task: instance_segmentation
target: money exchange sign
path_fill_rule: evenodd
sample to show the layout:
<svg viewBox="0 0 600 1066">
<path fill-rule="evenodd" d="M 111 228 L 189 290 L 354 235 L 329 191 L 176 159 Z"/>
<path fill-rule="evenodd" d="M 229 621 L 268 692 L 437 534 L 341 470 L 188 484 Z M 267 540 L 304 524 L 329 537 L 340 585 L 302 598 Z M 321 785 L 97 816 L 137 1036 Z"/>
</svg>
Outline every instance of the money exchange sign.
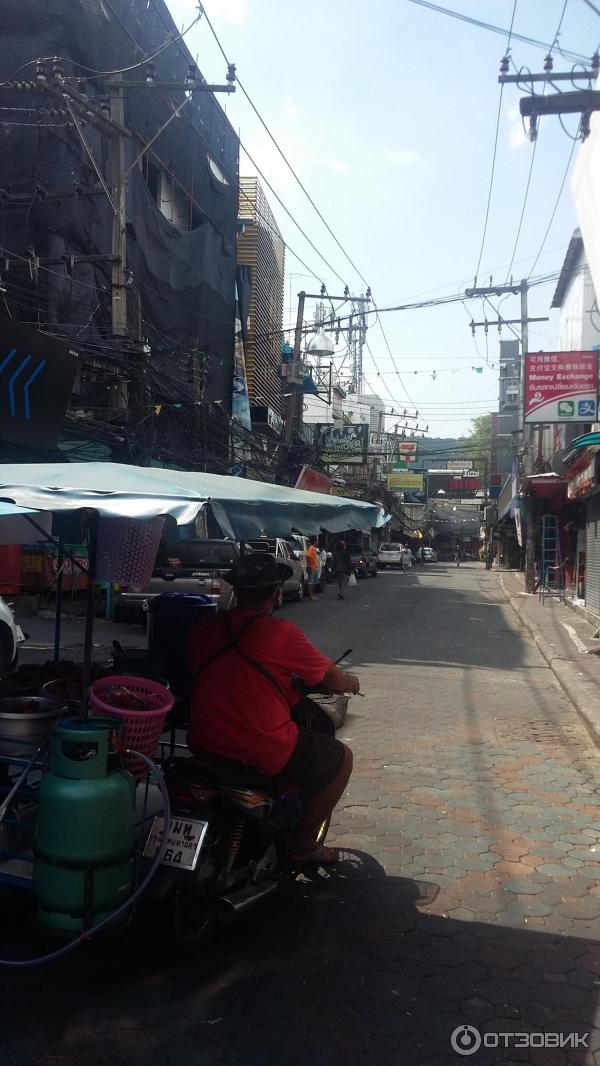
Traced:
<svg viewBox="0 0 600 1066">
<path fill-rule="evenodd" d="M 524 398 L 524 414 L 526 423 L 595 422 L 597 418 L 598 368 L 598 351 L 549 352 L 527 353 L 525 357 Z"/>
</svg>

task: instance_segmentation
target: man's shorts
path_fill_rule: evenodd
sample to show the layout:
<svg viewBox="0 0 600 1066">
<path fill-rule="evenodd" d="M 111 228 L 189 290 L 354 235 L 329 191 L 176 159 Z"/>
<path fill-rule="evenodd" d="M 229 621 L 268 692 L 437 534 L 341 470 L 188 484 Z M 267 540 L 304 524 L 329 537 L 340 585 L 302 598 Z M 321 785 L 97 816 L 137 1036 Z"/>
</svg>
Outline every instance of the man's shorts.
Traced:
<svg viewBox="0 0 600 1066">
<path fill-rule="evenodd" d="M 294 750 L 288 762 L 280 772 L 271 779 L 276 787 L 294 785 L 309 795 L 319 792 L 336 776 L 344 759 L 345 751 L 344 745 L 334 737 L 300 726 Z"/>
<path fill-rule="evenodd" d="M 315 569 L 308 569 L 307 574 L 307 581 L 308 585 L 314 586 L 317 582 L 318 571 Z"/>
</svg>

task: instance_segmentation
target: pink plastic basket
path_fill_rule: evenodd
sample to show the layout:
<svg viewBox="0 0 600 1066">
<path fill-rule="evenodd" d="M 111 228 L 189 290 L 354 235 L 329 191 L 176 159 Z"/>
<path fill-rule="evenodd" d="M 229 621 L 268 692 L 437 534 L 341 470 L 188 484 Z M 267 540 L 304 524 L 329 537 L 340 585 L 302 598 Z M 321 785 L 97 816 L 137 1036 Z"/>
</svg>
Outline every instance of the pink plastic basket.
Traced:
<svg viewBox="0 0 600 1066">
<path fill-rule="evenodd" d="M 153 758 L 164 728 L 165 718 L 174 705 L 174 699 L 170 691 L 157 682 L 141 677 L 122 675 L 114 675 L 95 680 L 90 689 L 90 709 L 92 715 L 109 715 L 119 717 L 123 722 L 122 742 L 127 747 L 141 752 L 149 757 Z M 116 687 L 126 687 L 147 705 L 144 710 L 129 710 L 113 706 L 110 702 L 110 690 Z M 138 779 L 146 775 L 147 767 L 141 760 L 127 755 L 125 761 L 128 769 Z"/>
<path fill-rule="evenodd" d="M 96 581 L 117 582 L 129 585 L 144 585 L 150 582 L 165 521 L 165 516 L 159 516 L 146 521 L 116 516 L 101 516 L 98 529 L 97 567 L 96 574 Z"/>
</svg>

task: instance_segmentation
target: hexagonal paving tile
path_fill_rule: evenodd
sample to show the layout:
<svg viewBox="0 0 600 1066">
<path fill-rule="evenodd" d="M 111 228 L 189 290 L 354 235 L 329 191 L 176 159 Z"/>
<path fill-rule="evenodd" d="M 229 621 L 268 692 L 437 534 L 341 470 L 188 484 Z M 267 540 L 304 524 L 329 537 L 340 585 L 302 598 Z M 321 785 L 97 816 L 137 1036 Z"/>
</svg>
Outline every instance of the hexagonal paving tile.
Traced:
<svg viewBox="0 0 600 1066">
<path fill-rule="evenodd" d="M 514 880 L 503 881 L 503 888 L 517 894 L 526 894 L 531 895 L 540 893 L 544 891 L 544 885 L 525 879 L 514 879 Z"/>
</svg>

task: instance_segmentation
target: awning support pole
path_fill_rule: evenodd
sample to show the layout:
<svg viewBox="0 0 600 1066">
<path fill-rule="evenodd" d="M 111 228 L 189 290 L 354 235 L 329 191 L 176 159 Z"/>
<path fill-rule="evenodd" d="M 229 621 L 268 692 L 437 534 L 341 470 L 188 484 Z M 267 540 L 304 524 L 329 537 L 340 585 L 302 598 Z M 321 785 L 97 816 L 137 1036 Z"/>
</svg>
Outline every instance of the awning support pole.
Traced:
<svg viewBox="0 0 600 1066">
<path fill-rule="evenodd" d="M 95 609 L 95 589 L 97 564 L 98 530 L 99 517 L 97 511 L 92 511 L 89 516 L 88 571 L 88 585 L 86 605 L 83 670 L 83 697 L 81 713 L 83 718 L 87 718 L 89 711 L 89 700 L 88 693 L 91 677 L 91 666 Z"/>
<path fill-rule="evenodd" d="M 54 653 L 54 661 L 58 662 L 60 658 L 61 630 L 62 618 L 63 571 L 64 567 L 64 523 L 62 514 L 56 516 L 56 520 L 58 525 L 58 549 L 57 566 L 58 566 L 55 603 Z"/>
</svg>

